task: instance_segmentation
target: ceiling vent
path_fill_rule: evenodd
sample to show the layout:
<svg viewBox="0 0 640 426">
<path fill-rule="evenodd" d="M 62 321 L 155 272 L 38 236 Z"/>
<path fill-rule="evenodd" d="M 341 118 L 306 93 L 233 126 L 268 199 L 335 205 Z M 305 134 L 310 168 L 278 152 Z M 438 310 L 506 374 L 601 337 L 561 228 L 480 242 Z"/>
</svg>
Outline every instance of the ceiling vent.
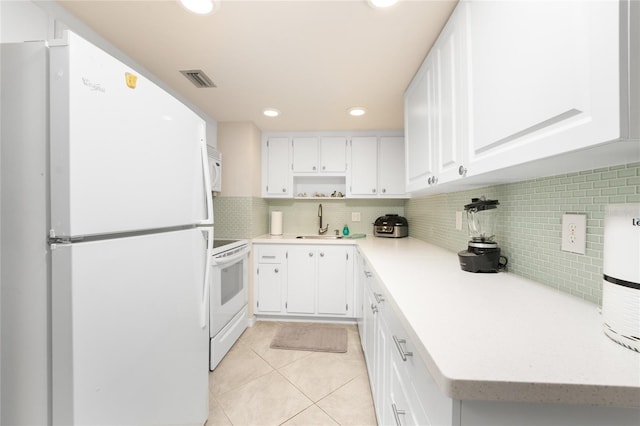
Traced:
<svg viewBox="0 0 640 426">
<path fill-rule="evenodd" d="M 211 88 L 211 87 L 215 88 L 216 86 L 208 76 L 201 70 L 181 70 L 180 73 L 181 73 L 198 88 Z"/>
</svg>

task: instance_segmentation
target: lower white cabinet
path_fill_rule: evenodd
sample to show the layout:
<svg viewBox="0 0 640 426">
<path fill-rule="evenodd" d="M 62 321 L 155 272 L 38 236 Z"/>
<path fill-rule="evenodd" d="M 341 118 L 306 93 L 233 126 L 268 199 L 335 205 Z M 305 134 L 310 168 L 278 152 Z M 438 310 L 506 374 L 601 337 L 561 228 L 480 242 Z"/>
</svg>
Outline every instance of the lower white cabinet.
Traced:
<svg viewBox="0 0 640 426">
<path fill-rule="evenodd" d="M 279 246 L 256 246 L 254 248 L 254 257 L 256 265 L 254 279 L 255 286 L 254 307 L 256 313 L 265 313 L 278 314 L 282 312 L 283 308 L 283 286 L 286 281 L 286 250 Z"/>
<path fill-rule="evenodd" d="M 363 269 L 366 275 L 363 283 L 362 296 L 362 319 L 358 322 L 362 345 L 371 387 L 372 387 L 372 393 L 376 386 L 375 361 L 375 340 L 377 332 L 377 321 L 376 323 L 378 308 L 373 295 L 373 291 L 370 290 L 370 285 L 367 283 L 370 272 Z"/>
<path fill-rule="evenodd" d="M 391 425 L 395 424 L 393 415 L 392 406 L 393 399 L 391 389 L 392 384 L 390 364 L 390 345 L 388 328 L 381 311 L 376 317 L 374 355 L 376 382 L 374 398 L 374 402 L 379 423 L 383 425 Z"/>
<path fill-rule="evenodd" d="M 276 244 L 270 245 L 254 244 L 256 264 L 254 284 L 255 310 L 257 315 L 278 315 L 354 318 L 354 250 L 352 245 Z"/>
<path fill-rule="evenodd" d="M 399 420 L 401 425 L 450 425 L 455 424 L 453 418 L 455 401 L 447 396 L 439 389 L 418 353 L 417 342 L 411 337 L 409 332 L 401 324 L 397 313 L 391 309 L 386 309 L 382 320 L 387 330 L 389 344 L 390 386 L 388 391 L 391 395 L 391 404 L 396 404 L 392 407 L 388 407 L 392 412 L 394 422 L 389 424 L 396 424 L 394 420 Z"/>
<path fill-rule="evenodd" d="M 325 246 L 317 250 L 317 313 L 321 315 L 330 315 L 353 316 L 354 307 L 353 298 L 353 247 Z"/>
<path fill-rule="evenodd" d="M 411 425 L 452 424 L 452 400 L 440 392 L 420 359 L 414 355 L 414 346 L 399 322 L 394 311 L 388 304 L 386 295 L 380 283 L 364 259 L 358 265 L 361 270 L 363 278 L 362 293 L 362 317 L 358 319 L 359 329 L 378 423 L 382 425 Z M 432 422 L 426 412 L 427 407 L 431 407 L 436 422 Z M 433 393 L 434 388 L 438 393 Z"/>
<path fill-rule="evenodd" d="M 459 426 L 591 426 L 614 425 L 619 426 L 640 424 L 640 410 L 633 408 L 560 404 L 528 403 L 497 401 L 456 400 L 447 396 L 436 383 L 416 348 L 419 342 L 400 320 L 402 314 L 392 307 L 386 287 L 377 277 L 365 258 L 360 253 L 357 265 L 357 270 L 360 305 L 357 321 L 366 362 L 378 424 L 383 425 Z"/>
<path fill-rule="evenodd" d="M 403 375 L 403 366 L 396 359 L 392 358 L 390 362 L 389 381 L 387 404 L 385 408 L 389 413 L 389 420 L 384 424 L 409 425 L 431 425 L 421 409 L 420 405 L 411 400 L 415 394 L 410 387 L 408 382 Z"/>
<path fill-rule="evenodd" d="M 317 250 L 311 247 L 287 248 L 287 279 L 285 308 L 287 313 L 296 314 L 314 314 L 316 309 L 315 304 L 314 291 L 316 287 L 317 261 Z"/>
</svg>

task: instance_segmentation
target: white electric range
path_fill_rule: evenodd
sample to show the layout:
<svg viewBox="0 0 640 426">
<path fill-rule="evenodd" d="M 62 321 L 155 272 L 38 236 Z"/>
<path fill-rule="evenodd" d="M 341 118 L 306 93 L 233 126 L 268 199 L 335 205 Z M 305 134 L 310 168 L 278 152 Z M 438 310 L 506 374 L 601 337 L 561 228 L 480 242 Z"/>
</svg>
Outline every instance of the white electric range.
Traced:
<svg viewBox="0 0 640 426">
<path fill-rule="evenodd" d="M 214 248 L 211 263 L 210 294 L 210 371 L 215 368 L 247 327 L 248 305 L 249 263 L 250 243 L 246 240 L 214 240 Z"/>
</svg>

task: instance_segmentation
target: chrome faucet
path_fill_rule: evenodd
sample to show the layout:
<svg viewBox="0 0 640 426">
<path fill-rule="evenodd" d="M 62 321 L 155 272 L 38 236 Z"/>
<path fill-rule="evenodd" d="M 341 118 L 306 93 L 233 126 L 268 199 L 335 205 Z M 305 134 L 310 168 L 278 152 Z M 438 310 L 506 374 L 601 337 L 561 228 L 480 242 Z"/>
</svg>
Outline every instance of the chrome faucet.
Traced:
<svg viewBox="0 0 640 426">
<path fill-rule="evenodd" d="M 328 229 L 328 224 L 323 228 L 322 218 L 323 216 L 322 208 L 322 204 L 319 204 L 318 210 L 319 224 L 319 231 L 318 229 L 319 235 L 322 235 L 326 233 Z"/>
</svg>

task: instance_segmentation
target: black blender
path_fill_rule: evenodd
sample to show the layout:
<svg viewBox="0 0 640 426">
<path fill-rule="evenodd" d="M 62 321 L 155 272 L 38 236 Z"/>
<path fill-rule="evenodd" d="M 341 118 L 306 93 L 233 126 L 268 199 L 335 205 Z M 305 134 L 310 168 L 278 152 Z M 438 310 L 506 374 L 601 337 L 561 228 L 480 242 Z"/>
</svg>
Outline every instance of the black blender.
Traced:
<svg viewBox="0 0 640 426">
<path fill-rule="evenodd" d="M 467 249 L 458 253 L 461 269 L 465 271 L 486 273 L 489 272 L 497 272 L 505 267 L 507 262 L 506 257 L 500 255 L 500 249 L 494 240 L 495 236 L 495 228 L 498 200 L 488 200 L 483 197 L 479 198 L 473 198 L 471 203 L 464 206 L 467 216 L 467 222 L 470 240 Z M 505 262 L 500 262 L 502 258 Z"/>
</svg>

